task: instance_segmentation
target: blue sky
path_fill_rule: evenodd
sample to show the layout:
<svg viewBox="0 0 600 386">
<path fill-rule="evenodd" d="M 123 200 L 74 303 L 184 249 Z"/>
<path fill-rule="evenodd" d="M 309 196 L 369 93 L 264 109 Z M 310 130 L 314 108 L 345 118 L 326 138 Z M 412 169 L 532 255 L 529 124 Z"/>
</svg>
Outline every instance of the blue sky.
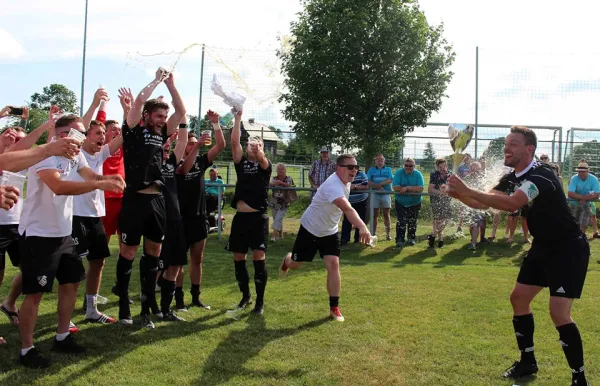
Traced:
<svg viewBox="0 0 600 386">
<path fill-rule="evenodd" d="M 475 113 L 475 47 L 480 46 L 479 122 L 506 124 L 600 127 L 597 109 L 600 93 L 597 47 L 598 26 L 596 16 L 600 7 L 593 0 L 583 0 L 573 3 L 535 0 L 494 2 L 469 0 L 421 0 L 420 4 L 431 24 L 444 21 L 447 39 L 453 44 L 457 57 L 453 69 L 455 74 L 441 110 L 431 117 L 432 122 L 473 122 Z M 163 2 L 152 0 L 90 0 L 88 24 L 88 56 L 86 72 L 85 108 L 99 84 L 105 86 L 113 98 L 108 115 L 120 115 L 116 94 L 118 87 L 129 86 L 136 92 L 150 81 L 155 66 L 171 64 L 177 55 L 150 57 L 137 55 L 181 50 L 193 43 L 204 43 L 210 47 L 207 52 L 203 92 L 202 109 L 212 108 L 224 114 L 228 108 L 210 92 L 210 79 L 216 73 L 225 87 L 249 95 L 244 117 L 285 128 L 288 124 L 278 113 L 280 107 L 274 99 L 281 79 L 269 72 L 269 67 L 278 65 L 273 53 L 278 46 L 277 37 L 286 35 L 300 5 L 298 0 L 267 0 L 218 2 L 174 0 Z M 22 0 L 2 5 L 3 22 L 0 28 L 0 105 L 20 105 L 49 83 L 62 83 L 80 95 L 81 60 L 84 7 L 84 0 Z M 184 55 L 176 68 L 176 81 L 190 113 L 196 113 L 198 108 L 200 49 L 196 48 Z M 238 73 L 248 86 L 243 86 L 233 77 Z M 168 95 L 163 85 L 155 93 Z M 414 133 L 428 135 L 427 129 L 419 129 Z"/>
</svg>

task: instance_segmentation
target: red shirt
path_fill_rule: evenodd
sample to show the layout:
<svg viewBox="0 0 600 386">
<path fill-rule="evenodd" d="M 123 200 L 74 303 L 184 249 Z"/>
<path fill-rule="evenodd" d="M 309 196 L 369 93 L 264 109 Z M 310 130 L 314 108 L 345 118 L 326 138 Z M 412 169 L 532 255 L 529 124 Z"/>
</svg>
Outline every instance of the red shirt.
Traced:
<svg viewBox="0 0 600 386">
<path fill-rule="evenodd" d="M 117 152 L 116 152 L 106 159 L 103 165 L 103 175 L 113 175 L 117 174 L 124 178 L 125 178 L 124 164 L 123 157 L 123 153 L 122 148 L 119 148 Z M 105 198 L 122 198 L 124 193 L 116 193 L 108 191 L 104 191 Z M 104 123 L 106 122 L 106 111 L 98 111 L 96 119 Z"/>
</svg>

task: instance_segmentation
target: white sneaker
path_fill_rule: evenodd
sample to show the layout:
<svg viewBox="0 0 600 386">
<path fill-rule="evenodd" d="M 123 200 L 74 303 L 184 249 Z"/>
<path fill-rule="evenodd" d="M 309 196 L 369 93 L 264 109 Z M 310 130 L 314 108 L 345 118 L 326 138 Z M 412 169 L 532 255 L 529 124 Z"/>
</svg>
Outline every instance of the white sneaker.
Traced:
<svg viewBox="0 0 600 386">
<path fill-rule="evenodd" d="M 344 316 L 342 315 L 340 311 L 339 306 L 335 306 L 337 307 L 331 307 L 330 310 L 330 314 L 331 318 L 335 321 L 342 322 L 346 321 L 345 320 Z"/>
</svg>

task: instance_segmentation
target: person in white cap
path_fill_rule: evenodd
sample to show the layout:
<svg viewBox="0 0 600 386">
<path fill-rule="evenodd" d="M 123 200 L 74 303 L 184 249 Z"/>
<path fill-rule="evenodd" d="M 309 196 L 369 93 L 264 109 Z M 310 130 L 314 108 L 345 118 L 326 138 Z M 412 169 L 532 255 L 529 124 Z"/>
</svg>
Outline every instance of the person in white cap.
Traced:
<svg viewBox="0 0 600 386">
<path fill-rule="evenodd" d="M 311 201 L 315 194 L 319 187 L 331 174 L 335 173 L 336 169 L 336 162 L 330 159 L 329 154 L 329 149 L 324 145 L 320 150 L 320 158 L 314 161 L 310 168 L 308 178 L 312 188 L 315 190 L 311 192 Z"/>
<path fill-rule="evenodd" d="M 581 229 L 585 233 L 588 226 L 590 218 L 595 210 L 594 200 L 598 199 L 600 192 L 600 186 L 597 177 L 589 173 L 589 166 L 586 160 L 582 159 L 576 168 L 577 174 L 573 176 L 570 180 L 568 187 L 569 206 Z M 592 237 L 598 237 L 597 233 Z"/>
</svg>

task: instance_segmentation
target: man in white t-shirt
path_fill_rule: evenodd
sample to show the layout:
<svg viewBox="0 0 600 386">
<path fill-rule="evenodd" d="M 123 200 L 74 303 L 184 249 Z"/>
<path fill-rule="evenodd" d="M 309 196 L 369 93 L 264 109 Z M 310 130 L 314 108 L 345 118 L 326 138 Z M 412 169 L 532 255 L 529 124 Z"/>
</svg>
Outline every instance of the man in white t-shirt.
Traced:
<svg viewBox="0 0 600 386">
<path fill-rule="evenodd" d="M 105 258 L 110 256 L 109 246 L 102 219 L 106 214 L 104 192 L 97 190 L 73 197 L 73 224 L 72 237 L 75 243 L 77 251 L 80 257 L 87 257 L 88 263 L 88 270 L 86 278 L 86 289 L 84 303 L 87 321 L 99 323 L 113 323 L 117 320 L 97 311 L 97 300 Z M 103 175 L 103 162 L 122 147 L 122 137 L 118 136 L 111 140 L 109 144 L 104 144 L 106 137 L 105 125 L 100 121 L 92 120 L 82 148 L 82 152 L 90 168 L 98 175 Z M 80 174 L 75 173 L 72 181 L 85 181 Z"/>
<path fill-rule="evenodd" d="M 366 245 L 370 243 L 371 234 L 362 220 L 348 201 L 350 186 L 358 171 L 357 160 L 351 155 L 340 155 L 336 161 L 336 171 L 320 186 L 301 219 L 301 225 L 292 252 L 287 254 L 280 267 L 280 276 L 286 275 L 289 269 L 298 269 L 303 263 L 312 261 L 317 251 L 319 252 L 324 261 L 327 271 L 327 287 L 329 295 L 330 315 L 334 320 L 343 322 L 344 318 L 341 314 L 339 307 L 339 300 L 341 285 L 341 278 L 339 269 L 340 241 L 338 231 L 338 227 L 342 214 L 359 230 L 360 242 Z"/>
<path fill-rule="evenodd" d="M 58 327 L 52 350 L 73 354 L 81 354 L 86 350 L 76 342 L 69 333 L 70 321 L 74 307 L 79 283 L 85 276 L 83 265 L 76 251 L 72 237 L 73 195 L 85 194 L 96 189 L 118 191 L 124 190 L 124 182 L 121 176 L 100 176 L 88 167 L 85 157 L 80 152 L 69 152 L 68 157 L 51 157 L 30 167 L 28 173 L 28 196 L 24 203 L 19 230 L 21 236 L 20 247 L 21 251 L 22 291 L 25 296 L 20 312 L 20 331 L 22 343 L 19 362 L 24 366 L 34 368 L 44 368 L 49 366 L 51 362 L 42 356 L 33 345 L 33 334 L 37 318 L 38 308 L 44 292 L 51 292 L 55 277 L 59 281 L 58 300 Z M 56 136 L 62 138 L 66 137 L 71 129 L 86 133 L 81 119 L 74 115 L 65 115 L 56 122 Z M 78 173 L 84 178 L 84 182 L 72 181 L 74 173 Z"/>
</svg>

